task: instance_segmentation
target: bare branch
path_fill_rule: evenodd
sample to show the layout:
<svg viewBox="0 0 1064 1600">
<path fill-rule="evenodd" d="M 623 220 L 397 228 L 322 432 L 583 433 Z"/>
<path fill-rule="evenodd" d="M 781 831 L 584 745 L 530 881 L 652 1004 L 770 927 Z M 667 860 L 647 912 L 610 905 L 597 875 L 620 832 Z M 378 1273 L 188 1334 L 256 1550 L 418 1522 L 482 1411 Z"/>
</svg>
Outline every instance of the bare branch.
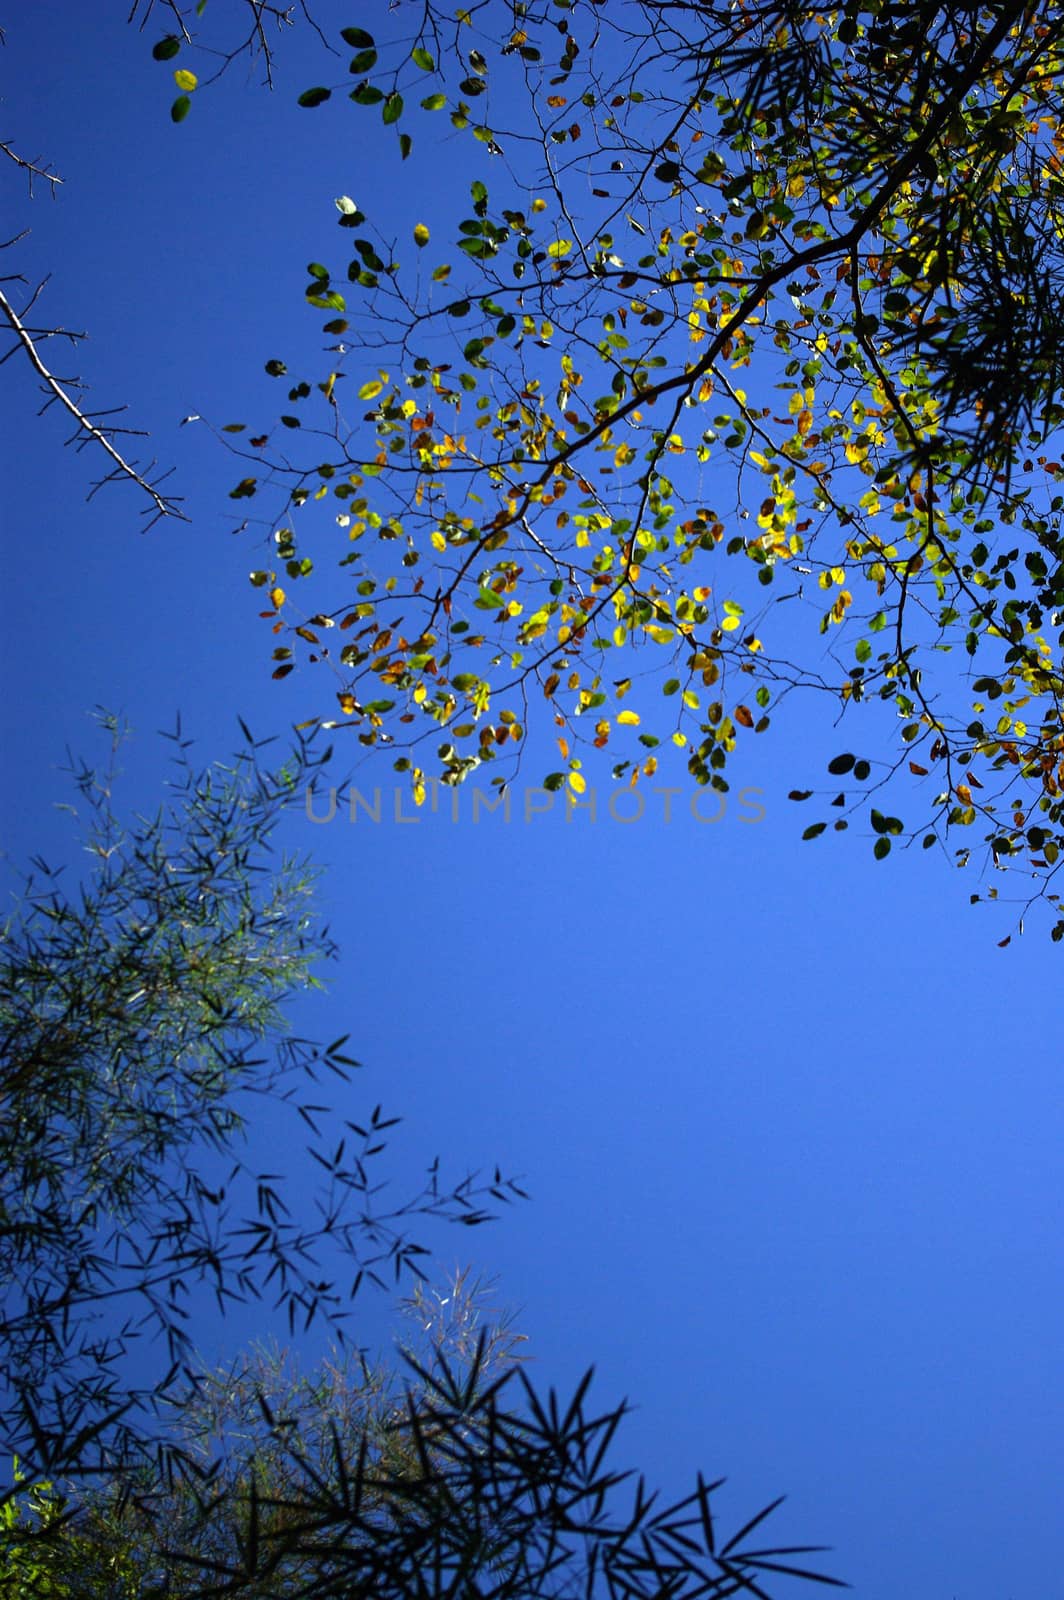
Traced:
<svg viewBox="0 0 1064 1600">
<path fill-rule="evenodd" d="M 47 167 L 20 157 L 7 141 L 0 141 L 0 150 L 13 162 L 27 173 L 31 199 L 33 192 L 33 178 L 37 177 L 47 182 L 51 187 L 52 198 L 55 197 L 56 186 L 61 185 L 64 181 L 61 177 L 49 171 Z"/>
<path fill-rule="evenodd" d="M 116 448 L 110 436 L 115 430 L 101 428 L 70 394 L 63 384 L 47 367 L 41 357 L 32 331 L 26 327 L 4 293 L 0 289 L 0 309 L 35 370 L 40 377 L 51 400 L 57 400 L 70 414 L 78 425 L 73 439 L 81 438 L 82 444 L 92 442 L 99 446 L 112 461 L 112 468 L 93 490 L 110 481 L 125 478 L 132 482 L 148 496 L 155 508 L 152 521 L 159 517 L 172 516 L 188 521 L 187 517 L 179 510 L 177 501 L 164 495 L 130 462 Z"/>
</svg>

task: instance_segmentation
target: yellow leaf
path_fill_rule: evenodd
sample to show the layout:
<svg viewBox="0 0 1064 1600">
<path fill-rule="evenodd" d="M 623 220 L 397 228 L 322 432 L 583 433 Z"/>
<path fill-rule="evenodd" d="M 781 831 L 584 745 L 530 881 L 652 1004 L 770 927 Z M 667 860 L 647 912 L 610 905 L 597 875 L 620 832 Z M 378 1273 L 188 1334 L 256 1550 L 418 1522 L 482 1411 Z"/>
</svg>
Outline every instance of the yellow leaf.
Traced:
<svg viewBox="0 0 1064 1600">
<path fill-rule="evenodd" d="M 580 772 L 571 772 L 568 778 L 568 782 L 571 789 L 578 794 L 583 794 L 586 789 L 586 781 Z"/>
<path fill-rule="evenodd" d="M 617 721 L 619 725 L 628 725 L 635 726 L 640 724 L 640 717 L 638 713 L 632 710 L 622 710 L 617 717 Z"/>
<path fill-rule="evenodd" d="M 416 245 L 420 248 L 424 247 L 428 244 L 430 236 L 428 227 L 423 223 L 418 223 L 413 230 L 413 234 Z"/>
<path fill-rule="evenodd" d="M 383 382 L 376 380 L 371 380 L 363 385 L 358 392 L 358 398 L 361 400 L 369 400 L 374 398 L 382 392 L 384 386 Z"/>
<path fill-rule="evenodd" d="M 270 600 L 273 606 L 278 609 L 284 604 L 286 596 L 283 589 L 278 586 L 270 590 Z"/>
<path fill-rule="evenodd" d="M 191 93 L 196 90 L 198 83 L 197 75 L 186 69 L 179 69 L 174 72 L 174 81 L 180 90 Z"/>
<path fill-rule="evenodd" d="M 337 697 L 342 711 L 348 715 L 356 714 L 357 706 L 356 698 L 352 693 L 339 693 Z"/>
</svg>

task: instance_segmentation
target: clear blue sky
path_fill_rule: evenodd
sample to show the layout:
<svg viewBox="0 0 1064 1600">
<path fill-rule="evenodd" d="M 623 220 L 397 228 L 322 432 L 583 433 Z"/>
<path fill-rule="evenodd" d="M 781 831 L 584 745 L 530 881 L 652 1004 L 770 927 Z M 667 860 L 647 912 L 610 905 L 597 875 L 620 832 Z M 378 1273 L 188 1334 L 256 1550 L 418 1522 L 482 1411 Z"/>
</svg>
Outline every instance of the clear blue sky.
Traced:
<svg viewBox="0 0 1064 1600">
<path fill-rule="evenodd" d="M 875 864 L 857 839 L 802 845 L 787 789 L 820 781 L 831 731 L 797 705 L 734 779 L 760 791 L 761 821 L 736 803 L 712 825 L 659 800 L 631 825 L 600 811 L 523 819 L 520 782 L 512 821 L 441 811 L 396 824 L 391 770 L 365 768 L 363 792 L 382 786 L 382 821 L 291 822 L 290 838 L 327 865 L 322 898 L 344 954 L 327 998 L 300 1012 L 300 1025 L 326 1038 L 347 1030 L 367 1071 L 351 1096 L 352 1116 L 377 1099 L 406 1118 L 402 1157 L 415 1169 L 438 1150 L 455 1169 L 494 1163 L 524 1176 L 534 1199 L 488 1231 L 436 1236 L 442 1265 L 465 1259 L 500 1274 L 501 1299 L 519 1307 L 541 1382 L 565 1384 L 594 1360 L 603 1404 L 627 1394 L 638 1408 L 616 1452 L 678 1494 L 699 1468 L 729 1477 L 720 1510 L 733 1519 L 786 1491 L 778 1532 L 835 1546 L 832 1568 L 866 1600 L 1045 1600 L 1058 1584 L 1064 1428 L 1062 1399 L 1060 951 L 1040 929 L 997 949 L 1009 924 L 967 904 L 970 883 L 934 851 Z M 300 674 L 274 685 L 247 571 L 263 563 L 252 535 L 233 536 L 233 465 L 187 413 L 252 422 L 277 400 L 261 370 L 268 356 L 317 351 L 319 316 L 302 306 L 306 261 L 336 259 L 334 195 L 349 193 L 379 218 L 442 181 L 431 162 L 400 169 L 388 131 L 342 104 L 311 114 L 294 107 L 296 93 L 322 77 L 312 35 L 284 42 L 273 99 L 237 72 L 177 129 L 168 118 L 167 70 L 149 60 L 153 37 L 124 27 L 125 6 L 37 0 L 8 24 L 2 136 L 53 162 L 66 181 L 57 201 L 34 201 L 31 238 L 8 253 L 4 270 L 53 277 L 37 314 L 92 333 L 80 354 L 53 360 L 92 379 L 95 405 L 129 403 L 192 518 L 140 534 L 134 494 L 117 486 L 84 503 L 95 463 L 64 448 L 61 420 L 37 415 L 32 375 L 13 357 L 3 369 L 5 483 L 4 846 L 13 861 L 62 852 L 63 748 L 92 753 L 91 707 L 120 708 L 141 734 L 128 760 L 130 802 L 152 805 L 166 754 L 150 735 L 180 712 L 206 758 L 233 748 L 237 713 L 265 734 L 321 710 L 321 686 Z M 384 6 L 345 12 L 321 0 L 322 23 L 388 26 Z M 9 234 L 25 223 L 19 174 L 2 172 Z"/>
</svg>

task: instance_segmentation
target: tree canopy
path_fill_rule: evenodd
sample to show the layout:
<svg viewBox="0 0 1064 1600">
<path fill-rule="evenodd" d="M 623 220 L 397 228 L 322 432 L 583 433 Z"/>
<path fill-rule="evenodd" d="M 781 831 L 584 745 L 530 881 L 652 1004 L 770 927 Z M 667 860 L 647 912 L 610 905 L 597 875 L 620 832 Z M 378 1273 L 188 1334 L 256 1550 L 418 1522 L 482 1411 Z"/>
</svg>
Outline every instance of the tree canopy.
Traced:
<svg viewBox="0 0 1064 1600">
<path fill-rule="evenodd" d="M 730 6 L 683 0 L 485 0 L 466 8 L 388 7 L 338 29 L 308 7 L 147 2 L 132 7 L 179 125 L 237 62 L 251 60 L 272 87 L 275 51 L 297 22 L 317 34 L 323 74 L 297 97 L 333 139 L 345 114 L 405 162 L 402 232 L 340 195 L 336 259 L 309 262 L 305 301 L 321 313 L 326 352 L 270 350 L 264 366 L 284 392 L 277 414 L 219 425 L 243 464 L 230 496 L 272 534 L 250 577 L 267 598 L 274 677 L 318 666 L 320 722 L 348 729 L 407 776 L 418 803 L 430 778 L 456 784 L 480 768 L 503 787 L 540 725 L 558 740 L 544 786 L 578 797 L 599 768 L 620 784 L 643 785 L 680 765 L 695 784 L 726 790 L 730 758 L 805 692 L 844 729 L 827 772 L 795 774 L 806 840 L 854 828 L 881 860 L 900 846 L 941 846 L 979 878 L 970 898 L 997 898 L 1001 870 L 1053 908 L 1064 830 L 1062 469 L 1054 441 L 1061 417 L 1061 22 L 1032 4 L 847 3 L 826 11 L 790 0 Z M 133 481 L 151 518 L 181 515 L 178 500 L 122 452 L 122 432 L 44 364 L 45 340 L 78 337 L 30 318 L 39 288 L 21 310 L 4 294 L 0 311 L 52 404 L 76 417 L 75 442 L 109 458 L 100 482 Z M 423 150 L 445 137 L 455 183 L 428 203 L 417 182 Z M 2 144 L 34 187 L 60 182 L 53 168 Z"/>
<path fill-rule="evenodd" d="M 1053 440 L 1061 418 L 1061 21 L 1031 4 L 704 4 L 688 0 L 484 2 L 452 13 L 432 1 L 321 35 L 330 69 L 298 99 L 333 139 L 345 115 L 369 120 L 407 162 L 407 226 L 395 237 L 340 195 L 336 259 L 309 263 L 306 302 L 323 314 L 326 356 L 270 350 L 266 368 L 285 393 L 276 419 L 225 425 L 245 463 L 233 499 L 266 501 L 273 542 L 251 579 L 268 597 L 275 678 L 315 663 L 324 720 L 389 753 L 421 799 L 429 777 L 456 784 L 477 768 L 505 784 L 538 722 L 555 727 L 561 757 L 543 783 L 579 795 L 600 762 L 620 784 L 644 784 L 679 760 L 695 783 L 725 790 L 730 758 L 802 690 L 835 708 L 844 733 L 827 774 L 800 774 L 790 796 L 813 812 L 803 837 L 857 828 L 880 860 L 901 844 L 943 845 L 996 896 L 997 870 L 1011 868 L 1049 902 L 1064 835 L 1064 725 L 1061 714 L 1062 472 Z M 152 48 L 177 77 L 176 122 L 195 108 L 198 21 L 176 7 L 183 22 Z M 422 150 L 447 136 L 468 200 L 422 198 L 416 178 Z M 244 49 L 271 52 L 265 11 L 254 6 L 255 32 L 206 57 L 215 75 Z"/>
<path fill-rule="evenodd" d="M 19 1594 L 53 1600 L 191 1600 L 351 1595 L 439 1597 L 467 1594 L 498 1600 L 534 1593 L 601 1592 L 615 1597 L 765 1595 L 763 1583 L 785 1576 L 840 1588 L 838 1581 L 809 1569 L 813 1547 L 766 1546 L 762 1529 L 778 1502 L 765 1506 L 727 1538 L 717 1524 L 712 1498 L 722 1485 L 698 1479 L 693 1493 L 666 1507 L 638 1481 L 628 1497 L 628 1474 L 607 1461 L 625 1405 L 597 1415 L 588 1406 L 590 1371 L 564 1405 L 553 1391 L 541 1396 L 516 1365 L 518 1337 L 484 1317 L 481 1289 L 458 1274 L 445 1295 L 417 1294 L 412 1305 L 424 1330 L 417 1349 L 406 1348 L 407 1380 L 347 1355 L 304 1374 L 286 1352 L 254 1351 L 227 1369 L 199 1375 L 176 1420 L 188 1460 L 198 1469 L 166 1483 L 153 1474 L 103 1484 L 69 1502 L 50 1484 L 39 1484 L 1 1510 L 0 1579 L 19 1580 Z"/>
<path fill-rule="evenodd" d="M 73 771 L 91 869 L 85 881 L 69 885 L 40 859 L 3 931 L 0 961 L 0 1382 L 7 1398 L 0 1421 L 0 1453 L 17 1454 L 34 1477 L 120 1471 L 147 1454 L 166 1463 L 172 1453 L 157 1418 L 193 1349 L 190 1304 L 266 1301 L 291 1329 L 326 1317 L 342 1336 L 351 1301 L 364 1281 L 382 1285 L 414 1267 L 427 1248 L 407 1232 L 415 1215 L 478 1224 L 520 1190 L 501 1174 L 444 1185 L 436 1168 L 405 1200 L 383 1195 L 380 1165 L 394 1122 L 378 1105 L 337 1135 L 321 1080 L 345 1083 L 358 1063 L 345 1052 L 346 1037 L 320 1044 L 290 1031 L 285 1008 L 303 988 L 320 987 L 314 964 L 336 952 L 313 907 L 314 872 L 306 860 L 272 856 L 273 837 L 286 801 L 315 779 L 318 763 L 301 750 L 272 770 L 251 738 L 233 762 L 196 767 L 181 733 L 172 735 L 177 760 L 165 803 L 152 816 L 124 817 L 113 798 L 122 728 L 108 716 L 112 750 L 104 768 L 80 765 Z M 247 1120 L 263 1097 L 287 1103 L 324 1178 L 314 1206 L 293 1204 L 290 1174 L 263 1171 L 240 1151 Z"/>
</svg>

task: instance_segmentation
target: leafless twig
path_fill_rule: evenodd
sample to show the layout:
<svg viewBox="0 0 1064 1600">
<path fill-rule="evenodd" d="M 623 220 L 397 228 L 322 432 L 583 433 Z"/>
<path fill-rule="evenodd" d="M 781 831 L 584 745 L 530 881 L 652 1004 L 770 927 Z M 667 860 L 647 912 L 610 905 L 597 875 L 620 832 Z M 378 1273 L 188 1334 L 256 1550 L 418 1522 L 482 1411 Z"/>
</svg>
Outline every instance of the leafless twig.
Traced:
<svg viewBox="0 0 1064 1600">
<path fill-rule="evenodd" d="M 82 443 L 93 443 L 99 446 L 112 461 L 112 469 L 93 488 L 93 494 L 104 482 L 125 478 L 137 485 L 149 498 L 155 509 L 150 521 L 166 515 L 188 520 L 178 508 L 177 501 L 161 494 L 156 486 L 117 450 L 111 436 L 116 430 L 99 426 L 44 363 L 39 352 L 34 332 L 26 326 L 4 293 L 0 289 L 0 310 L 44 385 L 49 398 L 48 402 L 58 401 L 76 421 L 77 429 L 74 438 L 80 438 Z"/>
<path fill-rule="evenodd" d="M 26 172 L 28 177 L 30 197 L 32 198 L 34 176 L 42 179 L 51 186 L 52 197 L 55 197 L 56 186 L 61 185 L 64 180 L 36 161 L 29 161 L 18 155 L 12 148 L 9 142 L 0 141 L 0 149 L 9 159 Z"/>
</svg>

